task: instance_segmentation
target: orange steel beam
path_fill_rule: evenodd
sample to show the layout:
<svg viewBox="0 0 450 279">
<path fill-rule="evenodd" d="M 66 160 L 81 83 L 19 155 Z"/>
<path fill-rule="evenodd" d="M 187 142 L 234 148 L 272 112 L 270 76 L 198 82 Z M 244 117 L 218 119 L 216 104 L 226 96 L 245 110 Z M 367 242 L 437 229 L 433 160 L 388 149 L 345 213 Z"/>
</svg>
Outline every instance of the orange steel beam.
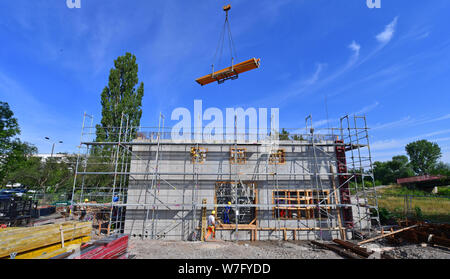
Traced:
<svg viewBox="0 0 450 279">
<path fill-rule="evenodd" d="M 228 67 L 226 68 L 196 79 L 196 82 L 203 86 L 216 81 L 220 81 L 235 77 L 242 73 L 258 68 L 259 68 L 260 64 L 260 59 L 253 58 L 246 61 L 233 65 L 233 67 Z"/>
</svg>

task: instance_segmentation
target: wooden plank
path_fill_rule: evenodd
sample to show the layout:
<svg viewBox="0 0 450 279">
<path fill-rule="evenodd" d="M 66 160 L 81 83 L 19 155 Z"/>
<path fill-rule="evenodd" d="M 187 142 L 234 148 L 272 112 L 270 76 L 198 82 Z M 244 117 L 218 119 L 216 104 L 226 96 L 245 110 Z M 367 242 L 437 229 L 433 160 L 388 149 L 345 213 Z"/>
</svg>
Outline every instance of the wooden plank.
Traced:
<svg viewBox="0 0 450 279">
<path fill-rule="evenodd" d="M 240 230 L 246 230 L 267 231 L 271 231 L 282 230 L 303 231 L 319 231 L 321 230 L 328 231 L 330 230 L 337 231 L 340 229 L 338 228 L 321 228 L 317 227 L 311 228 L 288 228 L 290 227 L 283 228 L 279 228 L 261 227 L 257 227 L 254 225 L 239 225 L 238 228 Z M 216 226 L 216 230 L 235 230 L 235 224 L 221 224 L 220 226 Z M 202 227 L 197 227 L 198 230 L 202 229 L 200 228 Z"/>
<path fill-rule="evenodd" d="M 56 250 L 45 253 L 39 256 L 32 258 L 35 259 L 49 259 L 65 253 L 75 250 L 80 248 L 81 244 L 73 244 L 62 248 L 56 249 Z"/>
<path fill-rule="evenodd" d="M 357 254 L 366 258 L 370 256 L 373 252 L 372 253 L 366 250 L 368 249 L 361 247 L 353 243 L 346 241 L 345 241 L 338 239 L 334 239 L 333 242 L 334 242 L 346 249 L 348 249 Z"/>
<path fill-rule="evenodd" d="M 196 79 L 196 82 L 203 86 L 213 82 L 217 81 L 217 79 L 221 80 L 227 77 L 235 76 L 242 73 L 258 68 L 259 68 L 260 64 L 260 59 L 253 58 L 246 61 L 233 65 L 233 70 L 232 72 L 232 67 L 228 67 L 224 69 L 215 72 Z"/>
<path fill-rule="evenodd" d="M 67 222 L 65 222 L 58 224 L 52 224 L 39 226 L 29 227 L 12 227 L 8 229 L 10 230 L 0 230 L 0 239 L 7 236 L 14 235 L 21 233 L 29 233 L 43 230 L 44 229 L 48 229 L 54 227 L 59 229 L 59 225 L 67 226 L 68 225 L 72 225 L 76 222 L 70 221 Z"/>
<path fill-rule="evenodd" d="M 216 230 L 234 230 L 236 229 L 236 225 L 234 224 L 221 224 L 220 226 L 216 226 Z M 256 229 L 256 225 L 252 225 L 240 224 L 238 226 L 238 230 L 251 230 Z"/>
<path fill-rule="evenodd" d="M 55 251 L 61 249 L 61 247 L 60 243 L 59 243 L 33 250 L 18 254 L 15 258 L 18 259 L 33 259 L 41 256 L 47 253 Z M 92 237 L 88 236 L 83 237 L 79 238 L 69 241 L 66 242 L 66 248 L 70 246 L 70 245 L 79 244 L 85 243 L 90 241 Z"/>
<path fill-rule="evenodd" d="M 343 249 L 336 246 L 331 245 L 315 241 L 311 241 L 311 243 L 320 247 L 328 249 L 335 252 L 340 255 L 346 257 L 353 259 L 361 259 L 362 257 L 358 255 L 347 251 Z"/>
<path fill-rule="evenodd" d="M 262 228 L 257 228 L 257 230 L 261 230 L 263 231 L 267 230 L 272 231 L 286 229 L 286 230 L 301 231 L 312 231 L 329 230 L 339 230 L 339 228 L 321 228 L 317 227 L 311 228 L 287 228 L 272 228 L 266 227 L 268 228 L 260 227 Z"/>
<path fill-rule="evenodd" d="M 358 245 L 360 245 L 371 242 L 375 240 L 376 240 L 392 235 L 417 227 L 419 225 L 415 225 L 405 228 L 392 232 L 381 235 L 380 235 L 376 237 L 359 242 Z"/>
<path fill-rule="evenodd" d="M 17 239 L 21 237 L 27 237 L 58 231 L 59 233 L 61 226 L 63 230 L 72 229 L 76 229 L 88 226 L 92 222 L 66 222 L 68 223 L 46 225 L 35 227 L 27 227 L 12 231 L 0 232 L 0 243 L 7 240 L 12 239 L 12 240 Z"/>
<path fill-rule="evenodd" d="M 204 241 L 205 239 L 207 224 L 207 219 L 206 215 L 207 215 L 206 211 L 206 207 L 205 204 L 207 204 L 207 199 L 203 199 L 202 202 L 203 206 L 202 207 L 202 219 L 201 236 L 201 241 Z"/>
</svg>

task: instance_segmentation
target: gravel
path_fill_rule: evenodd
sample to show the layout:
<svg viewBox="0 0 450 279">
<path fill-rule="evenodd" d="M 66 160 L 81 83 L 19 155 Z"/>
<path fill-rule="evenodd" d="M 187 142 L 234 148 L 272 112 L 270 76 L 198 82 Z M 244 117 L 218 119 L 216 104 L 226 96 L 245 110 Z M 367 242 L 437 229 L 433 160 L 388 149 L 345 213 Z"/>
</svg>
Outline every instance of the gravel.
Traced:
<svg viewBox="0 0 450 279">
<path fill-rule="evenodd" d="M 389 255 L 399 259 L 450 259 L 450 250 L 446 248 L 441 248 L 429 246 L 425 247 L 415 244 L 407 244 L 409 245 L 404 245 L 396 247 L 392 250 L 385 253 Z"/>
<path fill-rule="evenodd" d="M 200 242 L 149 240 L 142 240 L 138 238 L 133 238 L 129 240 L 129 254 L 134 256 L 138 259 L 342 259 L 342 257 L 331 251 L 317 247 L 308 241 L 267 241 L 249 242 L 245 241 L 235 242 L 218 240 L 209 242 Z M 374 242 L 363 246 L 377 253 L 383 252 L 397 259 L 450 259 L 450 249 L 412 244 L 396 246 L 389 245 L 383 242 Z"/>
<path fill-rule="evenodd" d="M 308 242 L 296 241 L 278 241 L 242 242 L 215 241 L 213 242 L 193 242 L 171 241 L 130 239 L 129 246 L 129 254 L 134 255 L 138 259 L 341 259 L 342 257 L 330 251 L 317 248 Z"/>
</svg>

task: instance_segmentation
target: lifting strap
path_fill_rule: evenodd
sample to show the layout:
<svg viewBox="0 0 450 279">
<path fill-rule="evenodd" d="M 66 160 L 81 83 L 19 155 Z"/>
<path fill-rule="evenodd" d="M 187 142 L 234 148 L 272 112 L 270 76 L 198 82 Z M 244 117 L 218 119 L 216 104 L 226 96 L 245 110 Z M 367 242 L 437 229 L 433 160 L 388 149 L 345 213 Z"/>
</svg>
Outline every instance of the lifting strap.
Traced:
<svg viewBox="0 0 450 279">
<path fill-rule="evenodd" d="M 214 73 L 214 64 L 216 61 L 217 56 L 219 53 L 218 62 L 220 64 L 223 53 L 223 50 L 225 42 L 225 37 L 227 34 L 228 40 L 228 44 L 230 52 L 231 62 L 231 70 L 233 71 L 234 58 L 237 58 L 237 55 L 234 43 L 232 36 L 228 13 L 231 8 L 231 5 L 227 5 L 223 7 L 223 9 L 226 14 L 225 20 L 219 40 L 218 44 L 213 60 L 212 69 L 212 73 Z"/>
</svg>

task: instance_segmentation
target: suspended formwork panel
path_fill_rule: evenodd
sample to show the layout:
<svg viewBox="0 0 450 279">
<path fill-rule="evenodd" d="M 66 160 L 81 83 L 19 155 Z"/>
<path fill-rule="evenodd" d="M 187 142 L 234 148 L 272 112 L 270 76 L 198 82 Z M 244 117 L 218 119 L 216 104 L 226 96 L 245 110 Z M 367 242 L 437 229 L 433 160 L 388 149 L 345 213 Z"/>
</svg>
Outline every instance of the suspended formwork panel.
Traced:
<svg viewBox="0 0 450 279">
<path fill-rule="evenodd" d="M 248 60 L 234 65 L 207 75 L 196 79 L 196 82 L 203 86 L 212 83 L 216 81 L 219 83 L 223 83 L 225 80 L 238 78 L 239 73 L 240 74 L 260 67 L 260 59 L 254 58 Z"/>
</svg>

